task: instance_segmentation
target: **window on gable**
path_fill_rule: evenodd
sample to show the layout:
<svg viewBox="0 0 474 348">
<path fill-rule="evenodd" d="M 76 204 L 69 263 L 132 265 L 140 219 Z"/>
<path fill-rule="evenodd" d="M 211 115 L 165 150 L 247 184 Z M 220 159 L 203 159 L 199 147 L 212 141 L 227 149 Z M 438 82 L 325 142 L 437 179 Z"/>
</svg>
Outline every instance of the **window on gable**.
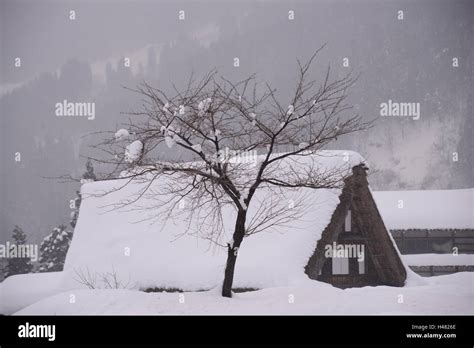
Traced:
<svg viewBox="0 0 474 348">
<path fill-rule="evenodd" d="M 345 232 L 351 232 L 352 230 L 352 225 L 351 210 L 348 210 L 345 220 L 344 229 Z"/>
<path fill-rule="evenodd" d="M 349 258 L 343 257 L 334 257 L 336 258 L 332 258 L 332 274 L 335 275 L 345 275 L 349 274 Z"/>
<path fill-rule="evenodd" d="M 365 260 L 361 260 L 363 261 L 358 261 L 358 265 L 359 273 L 360 275 L 365 274 Z"/>
</svg>

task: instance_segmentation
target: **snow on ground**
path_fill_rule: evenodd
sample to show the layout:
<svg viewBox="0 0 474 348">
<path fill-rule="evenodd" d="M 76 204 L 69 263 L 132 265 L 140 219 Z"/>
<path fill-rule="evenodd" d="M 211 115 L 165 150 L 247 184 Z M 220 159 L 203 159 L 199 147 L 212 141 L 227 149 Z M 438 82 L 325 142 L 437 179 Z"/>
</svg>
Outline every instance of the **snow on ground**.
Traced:
<svg viewBox="0 0 474 348">
<path fill-rule="evenodd" d="M 76 289 L 82 286 L 71 278 L 73 277 L 66 277 L 66 272 L 46 272 L 44 273 L 35 273 L 15 275 L 7 278 L 0 284 L 0 314 L 10 314 L 38 301 L 41 299 L 72 289 Z"/>
<path fill-rule="evenodd" d="M 461 189 L 459 190 L 391 191 L 374 191 L 373 196 L 387 228 L 392 229 L 429 228 L 427 229 L 464 228 L 474 228 L 474 189 Z"/>
<path fill-rule="evenodd" d="M 243 314 L 266 314 L 341 315 L 349 314 L 388 315 L 445 315 L 474 314 L 474 273 L 464 272 L 443 276 L 425 278 L 417 285 L 401 288 L 384 286 L 356 288 L 342 290 L 320 282 L 306 281 L 294 286 L 269 288 L 257 291 L 237 294 L 231 299 L 221 297 L 218 288 L 203 292 L 167 293 L 147 293 L 130 290 L 79 290 L 66 292 L 46 298 L 17 312 L 16 315 L 85 315 L 89 314 L 108 315 L 113 314 L 130 315 L 189 314 L 220 314 L 224 315 Z M 75 296 L 75 303 L 70 302 L 71 294 Z"/>
<path fill-rule="evenodd" d="M 474 265 L 474 254 L 460 254 L 456 255 L 450 254 L 413 254 L 411 255 L 402 255 L 402 259 L 406 265 L 413 266 L 454 266 L 459 265 L 463 266 Z"/>
</svg>

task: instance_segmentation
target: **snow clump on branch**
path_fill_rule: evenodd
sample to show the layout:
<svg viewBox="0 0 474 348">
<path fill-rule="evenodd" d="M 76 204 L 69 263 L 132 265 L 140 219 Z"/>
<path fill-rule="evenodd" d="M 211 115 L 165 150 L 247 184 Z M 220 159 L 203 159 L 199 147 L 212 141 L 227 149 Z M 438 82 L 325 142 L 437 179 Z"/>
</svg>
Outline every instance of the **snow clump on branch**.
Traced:
<svg viewBox="0 0 474 348">
<path fill-rule="evenodd" d="M 127 139 L 130 135 L 129 131 L 125 129 L 119 129 L 114 135 L 115 140 L 119 141 L 122 140 Z"/>
<path fill-rule="evenodd" d="M 125 161 L 129 163 L 132 163 L 136 161 L 141 157 L 143 149 L 143 144 L 140 140 L 136 140 L 126 147 L 125 152 Z"/>
</svg>

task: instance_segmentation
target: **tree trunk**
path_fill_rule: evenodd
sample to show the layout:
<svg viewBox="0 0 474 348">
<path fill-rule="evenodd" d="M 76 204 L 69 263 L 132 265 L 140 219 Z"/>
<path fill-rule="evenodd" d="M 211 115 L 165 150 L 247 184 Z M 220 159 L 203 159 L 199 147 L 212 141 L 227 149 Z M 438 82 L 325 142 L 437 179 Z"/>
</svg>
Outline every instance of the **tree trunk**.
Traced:
<svg viewBox="0 0 474 348">
<path fill-rule="evenodd" d="M 235 228 L 233 236 L 233 245 L 228 244 L 228 253 L 226 265 L 222 290 L 222 296 L 232 298 L 232 287 L 233 281 L 236 262 L 239 249 L 243 239 L 245 233 L 246 211 L 239 211 L 237 216 Z"/>
</svg>

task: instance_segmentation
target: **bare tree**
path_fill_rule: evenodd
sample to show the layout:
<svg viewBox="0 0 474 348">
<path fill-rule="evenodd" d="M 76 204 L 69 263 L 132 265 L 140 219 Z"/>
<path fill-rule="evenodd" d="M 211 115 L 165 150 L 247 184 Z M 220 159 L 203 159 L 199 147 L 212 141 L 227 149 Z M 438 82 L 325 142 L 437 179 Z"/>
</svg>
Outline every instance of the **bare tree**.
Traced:
<svg viewBox="0 0 474 348">
<path fill-rule="evenodd" d="M 145 195 L 156 195 L 158 205 L 149 209 L 167 206 L 166 217 L 172 216 L 176 208 L 186 199 L 189 225 L 198 224 L 201 228 L 196 229 L 202 237 L 221 245 L 223 226 L 223 209 L 230 206 L 234 210 L 235 224 L 231 241 L 226 243 L 227 259 L 222 290 L 222 296 L 230 297 L 238 252 L 245 237 L 280 225 L 287 224 L 301 215 L 304 204 L 304 197 L 296 203 L 296 209 L 287 209 L 279 199 L 287 190 L 333 188 L 341 186 L 344 175 L 336 170 L 323 170 L 313 165 L 302 165 L 296 159 L 311 155 L 343 135 L 367 129 L 372 124 L 362 122 L 361 118 L 351 112 L 351 106 L 346 104 L 347 92 L 356 80 L 351 73 L 339 79 L 331 80 L 329 66 L 321 83 L 308 78 L 310 68 L 322 46 L 304 65 L 298 60 L 298 75 L 294 95 L 284 103 L 279 100 L 276 90 L 267 83 L 258 84 L 254 75 L 235 83 L 217 75 L 214 70 L 198 81 L 191 76 L 185 90 L 180 90 L 173 86 L 173 96 L 144 83 L 132 90 L 142 96 L 142 109 L 130 113 L 130 122 L 125 130 L 116 133 L 116 137 L 126 136 L 136 140 L 126 147 L 115 139 L 102 140 L 96 147 L 111 155 L 109 160 L 94 159 L 114 166 L 105 179 L 123 178 L 123 186 L 140 179 L 145 183 L 134 198 L 120 204 L 130 205 Z M 257 207 L 249 219 L 248 210 L 257 190 L 271 190 L 275 199 Z M 189 156 L 187 161 L 163 161 L 161 156 L 165 147 L 178 149 Z M 162 191 L 158 192 L 153 187 L 152 183 L 159 178 Z"/>
</svg>

